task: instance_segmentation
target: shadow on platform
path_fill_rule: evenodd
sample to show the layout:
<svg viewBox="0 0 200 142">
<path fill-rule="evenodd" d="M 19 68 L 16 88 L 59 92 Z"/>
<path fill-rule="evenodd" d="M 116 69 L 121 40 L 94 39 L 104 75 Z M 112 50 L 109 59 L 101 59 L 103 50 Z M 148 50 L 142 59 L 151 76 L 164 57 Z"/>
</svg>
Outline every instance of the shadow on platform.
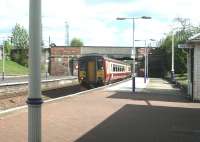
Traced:
<svg viewBox="0 0 200 142">
<path fill-rule="evenodd" d="M 114 94 L 106 98 L 108 99 L 119 100 L 123 99 L 127 100 L 127 104 L 120 109 L 94 128 L 80 138 L 75 141 L 78 142 L 196 142 L 200 141 L 200 109 L 190 108 L 184 107 L 184 105 L 180 108 L 180 104 L 186 104 L 191 102 L 186 98 L 186 96 L 181 94 L 179 89 L 174 88 L 170 89 L 160 88 L 149 88 L 145 89 L 141 92 L 132 93 L 129 87 L 125 87 L 121 90 L 107 90 L 110 92 L 114 92 Z M 169 102 L 174 105 L 170 106 L 170 105 L 163 106 L 159 104 L 157 105 L 151 105 L 151 101 L 167 104 Z M 139 105 L 134 103 L 134 102 L 138 101 L 143 101 L 146 103 Z M 131 103 L 133 99 L 133 103 Z"/>
<path fill-rule="evenodd" d="M 49 98 L 56 98 L 66 96 L 72 94 L 77 93 L 81 91 L 87 90 L 87 89 L 82 87 L 78 84 L 79 85 L 68 86 L 61 88 L 54 89 L 45 91 L 42 92 L 42 95 Z"/>
<path fill-rule="evenodd" d="M 134 92 L 136 93 L 129 92 L 125 92 L 121 91 L 117 92 L 113 95 L 108 97 L 108 98 L 119 99 L 124 99 L 135 100 L 152 101 L 157 101 L 174 102 L 190 102 L 190 101 L 186 96 L 179 93 L 179 94 L 172 92 L 171 94 L 169 90 L 163 89 L 163 93 L 156 93 L 155 91 L 145 92 Z"/>
<path fill-rule="evenodd" d="M 146 105 L 148 106 L 130 105 L 128 104 L 123 107 L 104 121 L 91 130 L 80 138 L 75 141 L 78 142 L 196 142 L 200 141 L 200 122 L 199 124 L 200 116 L 200 109 L 178 108 L 152 106 Z"/>
</svg>

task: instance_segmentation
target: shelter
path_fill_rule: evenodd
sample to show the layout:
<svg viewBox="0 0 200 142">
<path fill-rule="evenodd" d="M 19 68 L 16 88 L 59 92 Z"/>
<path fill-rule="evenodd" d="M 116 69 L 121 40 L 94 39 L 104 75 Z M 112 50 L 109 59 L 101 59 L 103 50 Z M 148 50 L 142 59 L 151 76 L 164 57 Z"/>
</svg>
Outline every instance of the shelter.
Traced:
<svg viewBox="0 0 200 142">
<path fill-rule="evenodd" d="M 191 37 L 186 41 L 186 46 L 184 47 L 188 48 L 187 50 L 188 52 L 187 59 L 187 63 L 188 81 L 188 93 L 194 101 L 200 101 L 200 33 L 197 34 Z"/>
</svg>

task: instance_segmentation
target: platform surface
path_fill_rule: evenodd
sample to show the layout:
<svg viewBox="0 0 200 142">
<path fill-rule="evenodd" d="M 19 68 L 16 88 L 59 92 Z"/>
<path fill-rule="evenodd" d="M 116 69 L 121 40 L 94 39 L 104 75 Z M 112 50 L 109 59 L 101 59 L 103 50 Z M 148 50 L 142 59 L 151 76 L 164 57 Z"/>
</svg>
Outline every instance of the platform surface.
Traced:
<svg viewBox="0 0 200 142">
<path fill-rule="evenodd" d="M 173 87 L 167 82 L 161 79 L 150 79 L 150 81 L 146 88 L 141 88 L 134 93 L 131 92 L 131 82 L 128 81 L 118 85 L 89 93 L 83 95 L 79 95 L 47 103 L 42 106 L 42 141 L 45 142 L 122 142 L 200 142 L 200 103 L 193 103 L 186 98 L 179 89 Z M 5 142 L 27 142 L 27 110 L 26 108 L 7 114 L 0 114 L 0 141 Z"/>
</svg>

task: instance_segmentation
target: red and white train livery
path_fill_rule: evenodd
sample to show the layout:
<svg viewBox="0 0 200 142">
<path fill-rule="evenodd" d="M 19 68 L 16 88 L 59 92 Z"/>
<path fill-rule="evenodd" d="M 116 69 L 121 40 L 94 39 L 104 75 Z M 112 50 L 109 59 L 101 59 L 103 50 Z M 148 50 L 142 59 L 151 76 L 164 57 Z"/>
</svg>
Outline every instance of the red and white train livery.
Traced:
<svg viewBox="0 0 200 142">
<path fill-rule="evenodd" d="M 78 76 L 79 82 L 83 85 L 91 85 L 95 86 L 108 84 L 115 81 L 130 77 L 131 75 L 131 66 L 128 64 L 121 61 L 109 58 L 101 55 L 95 54 L 89 54 L 91 55 L 86 55 L 79 58 L 78 67 Z"/>
</svg>

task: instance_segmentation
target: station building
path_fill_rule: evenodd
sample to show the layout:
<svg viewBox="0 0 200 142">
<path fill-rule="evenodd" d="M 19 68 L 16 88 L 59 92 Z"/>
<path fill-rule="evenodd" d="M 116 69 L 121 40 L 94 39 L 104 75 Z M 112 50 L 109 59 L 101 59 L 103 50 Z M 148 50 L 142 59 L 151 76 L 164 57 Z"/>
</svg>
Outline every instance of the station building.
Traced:
<svg viewBox="0 0 200 142">
<path fill-rule="evenodd" d="M 187 64 L 188 82 L 188 93 L 193 100 L 194 101 L 200 101 L 200 33 L 189 38 L 186 42 L 186 44 L 185 44 L 188 51 L 187 58 Z"/>
</svg>

